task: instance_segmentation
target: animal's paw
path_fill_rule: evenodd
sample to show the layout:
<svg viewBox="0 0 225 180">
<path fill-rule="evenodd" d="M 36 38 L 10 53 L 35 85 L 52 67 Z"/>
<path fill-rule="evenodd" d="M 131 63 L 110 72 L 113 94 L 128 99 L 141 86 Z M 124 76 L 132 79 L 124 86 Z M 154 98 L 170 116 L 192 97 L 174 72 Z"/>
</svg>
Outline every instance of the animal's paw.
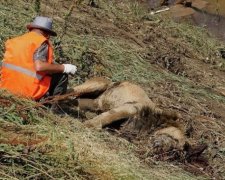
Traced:
<svg viewBox="0 0 225 180">
<path fill-rule="evenodd" d="M 85 120 L 84 124 L 86 127 L 91 128 L 98 129 L 102 129 L 102 128 L 101 124 L 97 123 L 99 124 L 93 122 L 90 120 L 86 121 Z"/>
</svg>

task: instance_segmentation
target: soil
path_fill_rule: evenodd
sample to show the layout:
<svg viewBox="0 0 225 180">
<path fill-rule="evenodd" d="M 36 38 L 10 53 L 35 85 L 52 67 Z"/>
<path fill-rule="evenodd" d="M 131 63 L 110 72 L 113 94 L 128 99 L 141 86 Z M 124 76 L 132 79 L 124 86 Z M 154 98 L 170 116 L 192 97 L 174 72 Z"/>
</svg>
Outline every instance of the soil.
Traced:
<svg viewBox="0 0 225 180">
<path fill-rule="evenodd" d="M 121 22 L 118 20 L 110 21 L 113 14 L 104 15 L 100 16 L 100 11 L 96 13 L 97 10 L 90 6 L 80 7 L 75 10 L 76 15 L 72 15 L 71 22 L 75 24 L 71 33 L 96 35 L 94 37 L 110 37 L 121 42 L 125 42 L 136 49 L 153 67 L 157 72 L 167 72 L 186 79 L 194 87 L 189 87 L 202 89 L 210 94 L 223 97 L 225 96 L 225 71 L 217 67 L 222 61 L 217 56 L 215 51 L 215 56 L 205 57 L 199 53 L 198 54 L 184 42 L 172 36 L 156 22 L 145 20 L 141 22 Z M 212 178 L 223 178 L 225 170 L 220 167 L 224 165 L 224 155 L 225 141 L 225 106 L 224 101 L 219 101 L 209 97 L 198 97 L 198 94 L 194 93 L 190 96 L 186 97 L 184 93 L 176 86 L 172 80 L 165 80 L 165 82 L 155 82 L 153 87 L 149 87 L 143 84 L 143 86 L 148 93 L 149 97 L 160 107 L 166 109 L 172 109 L 178 111 L 182 116 L 180 123 L 184 124 L 186 130 L 186 134 L 190 142 L 196 145 L 196 152 L 200 152 L 203 148 L 203 146 L 197 146 L 201 140 L 200 145 L 206 144 L 207 147 L 201 157 L 197 157 L 198 153 L 195 154 L 192 159 L 183 158 L 182 153 L 176 152 L 170 152 L 173 154 L 165 154 L 158 156 L 151 153 L 151 147 L 149 141 L 149 136 L 139 134 L 132 132 L 123 133 L 118 130 L 111 130 L 116 135 L 121 136 L 135 144 L 138 148 L 137 155 L 146 163 L 152 164 L 151 158 L 158 160 L 169 161 L 178 165 L 184 169 L 196 175 L 206 175 Z M 91 61 L 91 66 L 99 65 L 101 69 L 105 68 L 103 60 L 91 51 L 90 53 L 82 55 L 89 67 Z M 94 73 L 88 69 L 82 78 L 91 77 Z M 10 102 L 0 98 L 0 105 L 10 106 Z M 185 14 L 192 14 L 194 10 L 190 8 Z M 68 8 L 66 3 L 63 5 Z M 181 11 L 177 8 L 176 12 Z M 176 6 L 180 8 L 181 4 Z M 101 74 L 105 75 L 103 70 Z M 76 116 L 75 112 L 72 116 Z"/>
<path fill-rule="evenodd" d="M 146 144 L 149 144 L 149 136 L 142 136 L 132 131 L 124 133 L 117 130 L 115 131 L 109 128 L 113 132 L 136 144 L 139 148 L 137 155 L 147 163 L 149 157 L 161 160 L 173 161 L 173 163 L 178 164 L 186 170 L 197 175 L 201 174 L 213 177 L 220 178 L 224 171 L 217 169 L 219 165 L 223 160 L 218 153 L 220 148 L 225 147 L 225 137 L 223 131 L 225 127 L 225 105 L 211 98 L 200 99 L 195 96 L 185 98 L 183 94 L 174 86 L 172 82 L 168 82 L 164 84 L 159 83 L 149 89 L 145 87 L 148 92 L 150 97 L 162 108 L 170 108 L 179 111 L 182 115 L 181 123 L 185 124 L 187 134 L 191 143 L 197 144 L 200 140 L 209 146 L 206 151 L 199 157 L 193 160 L 183 158 L 175 152 L 161 157 L 156 156 L 152 154 L 146 155 L 150 147 L 146 147 Z M 168 71 L 176 75 L 187 78 L 194 86 L 199 87 L 209 92 L 213 92 L 217 95 L 221 95 L 224 87 L 225 79 L 224 80 L 225 72 L 215 66 L 221 62 L 216 60 L 216 52 L 214 57 L 205 57 L 197 55 L 193 50 L 188 48 L 185 43 L 176 38 L 173 38 L 156 23 L 151 26 L 146 26 L 147 21 L 140 23 L 133 23 L 132 25 L 128 22 L 123 22 L 123 24 L 109 22 L 107 17 L 102 16 L 101 19 L 90 17 L 86 18 L 85 22 L 79 23 L 82 27 L 82 23 L 87 28 L 87 23 L 89 27 L 86 32 L 101 36 L 111 37 L 128 43 L 133 45 L 144 54 L 146 60 L 154 66 L 157 71 Z M 92 10 L 90 9 L 84 13 L 92 14 Z M 76 29 L 80 33 L 81 27 Z M 193 11 L 193 9 L 188 10 Z"/>
<path fill-rule="evenodd" d="M 205 57 L 195 53 L 193 49 L 188 47 L 185 43 L 176 38 L 172 37 L 169 33 L 156 23 L 149 26 L 145 25 L 150 22 L 145 19 L 142 23 L 118 22 L 113 22 L 109 21 L 111 15 L 98 17 L 91 7 L 83 9 L 79 8 L 79 17 L 76 16 L 76 26 L 74 30 L 76 34 L 92 34 L 103 37 L 111 37 L 120 41 L 131 45 L 141 52 L 145 59 L 154 66 L 155 70 L 160 72 L 167 71 L 179 76 L 187 78 L 194 87 L 198 87 L 208 92 L 224 96 L 223 91 L 225 87 L 225 72 L 216 67 L 221 62 L 218 61 L 215 53 L 215 57 Z M 198 145 L 200 140 L 208 146 L 200 158 L 195 156 L 188 159 L 183 158 L 178 152 L 174 152 L 160 156 L 149 153 L 151 148 L 149 144 L 149 136 L 138 134 L 132 130 L 125 133 L 115 129 L 118 125 L 108 128 L 114 134 L 123 137 L 137 145 L 139 149 L 137 155 L 146 162 L 148 163 L 150 157 L 156 160 L 162 160 L 169 161 L 179 165 L 186 170 L 196 175 L 206 175 L 211 177 L 220 178 L 223 176 L 224 170 L 218 169 L 219 164 L 224 160 L 219 154 L 219 149 L 225 147 L 225 138 L 224 134 L 225 122 L 225 107 L 224 103 L 211 98 L 199 98 L 195 95 L 188 97 L 184 97 L 184 94 L 171 82 L 168 81 L 164 84 L 156 82 L 154 87 L 147 87 L 143 85 L 154 102 L 162 108 L 169 108 L 178 111 L 182 114 L 182 118 L 179 122 L 185 125 L 186 133 L 191 143 Z M 99 64 L 100 59 L 96 54 L 90 53 L 84 56 L 86 63 Z M 182 12 L 180 16 L 184 16 L 184 11 L 182 11 L 182 5 L 177 5 L 171 8 L 174 12 Z M 186 8 L 185 15 L 194 13 L 193 8 Z M 95 72 L 87 72 L 83 77 L 91 77 Z M 205 7 L 202 0 L 198 7 Z M 100 63 L 104 70 L 104 64 Z"/>
</svg>

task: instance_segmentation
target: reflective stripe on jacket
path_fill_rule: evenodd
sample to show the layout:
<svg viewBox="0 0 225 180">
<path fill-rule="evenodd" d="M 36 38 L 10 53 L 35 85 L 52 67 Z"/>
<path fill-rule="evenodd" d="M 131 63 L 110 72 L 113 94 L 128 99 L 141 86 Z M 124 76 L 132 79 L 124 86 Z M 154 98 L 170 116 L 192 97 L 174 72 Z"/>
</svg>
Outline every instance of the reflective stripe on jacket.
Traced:
<svg viewBox="0 0 225 180">
<path fill-rule="evenodd" d="M 36 72 L 34 65 L 33 55 L 36 49 L 40 47 L 43 42 L 47 41 L 45 37 L 35 32 L 29 32 L 23 35 L 6 41 L 5 47 L 6 49 L 4 56 L 3 62 L 2 62 L 0 87 L 8 90 L 16 94 L 24 96 L 29 97 L 36 100 L 39 99 L 46 94 L 50 86 L 51 77 L 45 73 L 41 72 Z M 49 43 L 48 54 L 48 63 L 52 63 L 53 59 L 53 51 L 52 47 Z"/>
</svg>

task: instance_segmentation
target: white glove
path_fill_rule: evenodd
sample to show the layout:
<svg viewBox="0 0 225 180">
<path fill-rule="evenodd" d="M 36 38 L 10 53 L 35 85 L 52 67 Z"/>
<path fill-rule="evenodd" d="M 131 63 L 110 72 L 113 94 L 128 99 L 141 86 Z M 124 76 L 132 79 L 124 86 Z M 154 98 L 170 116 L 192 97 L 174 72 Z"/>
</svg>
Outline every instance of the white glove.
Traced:
<svg viewBox="0 0 225 180">
<path fill-rule="evenodd" d="M 70 74 L 74 75 L 77 70 L 77 67 L 75 65 L 69 64 L 63 64 L 64 68 L 63 74 L 64 73 Z"/>
</svg>

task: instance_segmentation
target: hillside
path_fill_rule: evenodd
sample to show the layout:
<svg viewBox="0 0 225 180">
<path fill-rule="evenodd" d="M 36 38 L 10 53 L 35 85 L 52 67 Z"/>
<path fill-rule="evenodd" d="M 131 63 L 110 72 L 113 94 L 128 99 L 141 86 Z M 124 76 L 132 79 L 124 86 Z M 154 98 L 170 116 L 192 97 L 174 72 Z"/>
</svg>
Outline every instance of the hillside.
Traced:
<svg viewBox="0 0 225 180">
<path fill-rule="evenodd" d="M 58 33 L 58 37 L 52 39 L 55 50 L 56 61 L 76 64 L 79 70 L 76 76 L 70 78 L 70 87 L 74 86 L 93 76 L 105 76 L 115 81 L 128 80 L 142 86 L 146 91 L 151 99 L 161 108 L 175 110 L 182 115 L 180 122 L 185 125 L 186 135 L 191 143 L 204 143 L 208 145 L 208 149 L 203 153 L 207 161 L 198 164 L 176 160 L 160 161 L 149 150 L 146 146 L 148 138 L 139 140 L 128 141 L 119 135 L 113 135 L 105 130 L 99 131 L 88 129 L 82 125 L 80 112 L 76 111 L 64 117 L 60 117 L 51 113 L 45 108 L 36 106 L 35 102 L 13 96 L 1 90 L 0 100 L 0 179 L 7 179 L 207 179 L 212 178 L 221 179 L 225 177 L 224 161 L 225 157 L 225 84 L 225 62 L 219 54 L 218 48 L 224 47 L 223 43 L 217 41 L 203 29 L 186 24 L 177 24 L 167 17 L 156 15 L 152 16 L 148 11 L 147 4 L 133 0 L 116 1 L 118 0 L 106 1 L 99 0 L 92 4 L 87 0 L 80 1 L 38 0 L 27 1 L 23 0 L 14 1 L 10 0 L 4 0 L 0 5 L 1 18 L 0 25 L 1 30 L 0 39 L 0 56 L 2 60 L 4 48 L 4 43 L 6 39 L 22 34 L 26 31 L 25 26 L 38 14 L 52 17 L 55 23 L 54 30 Z"/>
</svg>

